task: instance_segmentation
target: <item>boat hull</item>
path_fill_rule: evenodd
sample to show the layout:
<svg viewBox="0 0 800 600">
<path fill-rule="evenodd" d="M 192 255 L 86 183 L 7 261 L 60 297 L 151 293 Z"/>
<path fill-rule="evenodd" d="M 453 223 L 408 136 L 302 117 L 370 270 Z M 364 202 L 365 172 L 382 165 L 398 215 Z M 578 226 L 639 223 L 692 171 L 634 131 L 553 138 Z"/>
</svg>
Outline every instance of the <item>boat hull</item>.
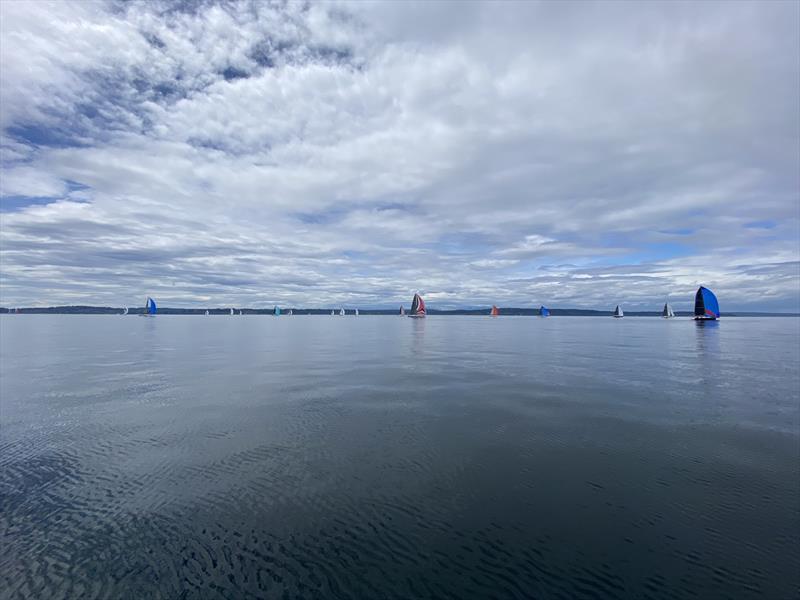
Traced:
<svg viewBox="0 0 800 600">
<path fill-rule="evenodd" d="M 425 318 L 427 316 L 423 314 L 421 315 L 406 315 L 410 318 L 417 319 Z"/>
</svg>

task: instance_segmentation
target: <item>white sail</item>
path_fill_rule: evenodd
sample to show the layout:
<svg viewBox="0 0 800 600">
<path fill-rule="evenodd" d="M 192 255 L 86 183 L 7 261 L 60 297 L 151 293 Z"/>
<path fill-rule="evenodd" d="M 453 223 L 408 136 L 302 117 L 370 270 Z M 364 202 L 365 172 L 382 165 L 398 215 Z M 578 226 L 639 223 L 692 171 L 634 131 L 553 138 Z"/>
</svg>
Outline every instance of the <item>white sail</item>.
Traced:
<svg viewBox="0 0 800 600">
<path fill-rule="evenodd" d="M 355 312 L 355 316 L 359 316 L 359 311 L 356 307 Z"/>
<path fill-rule="evenodd" d="M 243 315 L 243 312 L 240 308 L 239 313 L 240 316 Z"/>
<path fill-rule="evenodd" d="M 292 316 L 293 314 L 293 310 L 291 309 L 289 309 L 287 313 L 288 316 Z"/>
<path fill-rule="evenodd" d="M 332 315 L 330 316 L 335 316 L 335 312 L 333 309 L 330 314 Z"/>
<path fill-rule="evenodd" d="M 342 307 L 339 312 L 339 316 L 343 316 L 345 315 L 345 311 Z"/>
<path fill-rule="evenodd" d="M 129 310 L 128 307 L 124 307 L 124 310 L 122 314 L 125 315 L 129 314 Z"/>
<path fill-rule="evenodd" d="M 620 306 L 618 304 L 613 314 L 614 318 L 621 318 L 625 315 L 624 314 Z"/>
<path fill-rule="evenodd" d="M 668 302 L 667 303 L 666 302 L 662 311 L 662 317 L 665 318 L 670 318 L 674 317 L 674 313 L 672 308 Z"/>
<path fill-rule="evenodd" d="M 205 316 L 209 316 L 209 312 L 207 309 L 205 312 Z"/>
<path fill-rule="evenodd" d="M 230 308 L 230 314 L 232 317 L 235 313 L 234 314 L 234 309 L 232 308 Z"/>
</svg>

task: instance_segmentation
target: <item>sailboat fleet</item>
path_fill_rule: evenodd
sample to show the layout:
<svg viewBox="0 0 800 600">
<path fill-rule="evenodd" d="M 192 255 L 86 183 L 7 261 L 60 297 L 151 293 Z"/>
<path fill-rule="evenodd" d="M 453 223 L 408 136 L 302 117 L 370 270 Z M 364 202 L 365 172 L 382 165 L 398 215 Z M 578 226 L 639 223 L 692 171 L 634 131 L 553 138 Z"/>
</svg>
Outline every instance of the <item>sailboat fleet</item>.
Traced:
<svg viewBox="0 0 800 600">
<path fill-rule="evenodd" d="M 712 291 L 701 285 L 696 292 L 693 319 L 697 321 L 714 321 L 720 318 L 720 311 L 718 299 Z M 426 314 L 425 302 L 419 293 L 414 293 L 410 310 L 407 314 L 402 304 L 399 309 L 398 315 L 414 318 L 424 318 Z M 155 300 L 148 295 L 143 312 L 137 314 L 141 316 L 155 316 L 157 312 L 157 306 Z M 664 319 L 675 318 L 675 313 L 667 298 L 660 315 Z M 280 307 L 275 305 L 272 313 L 275 317 L 284 314 L 290 317 L 293 313 L 292 308 L 282 314 Z M 611 315 L 617 319 L 625 317 L 621 305 L 617 305 Z M 542 304 L 539 309 L 539 317 L 549 317 L 551 313 L 549 309 Z M 346 311 L 342 306 L 337 313 L 336 309 L 330 311 L 330 316 L 346 316 Z M 496 305 L 492 305 L 489 315 L 495 317 L 500 316 L 500 310 Z M 129 309 L 125 306 L 121 315 L 129 315 Z M 7 311 L 13 313 L 20 313 L 21 309 L 15 308 Z M 232 316 L 237 314 L 234 308 L 230 308 L 228 313 Z M 359 309 L 355 308 L 353 315 L 359 316 Z M 239 309 L 238 314 L 243 316 L 243 310 Z M 210 315 L 209 310 L 205 310 L 205 316 Z"/>
</svg>

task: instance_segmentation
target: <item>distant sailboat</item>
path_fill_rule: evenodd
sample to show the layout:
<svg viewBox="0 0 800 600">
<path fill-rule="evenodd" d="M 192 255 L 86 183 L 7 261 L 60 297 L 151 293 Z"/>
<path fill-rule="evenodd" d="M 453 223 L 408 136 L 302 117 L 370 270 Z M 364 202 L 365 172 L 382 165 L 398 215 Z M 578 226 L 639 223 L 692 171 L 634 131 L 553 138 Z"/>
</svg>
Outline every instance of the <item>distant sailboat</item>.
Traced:
<svg viewBox="0 0 800 600">
<path fill-rule="evenodd" d="M 425 304 L 421 296 L 417 293 L 415 293 L 409 315 L 408 316 L 412 318 L 424 318 L 426 314 Z"/>
<path fill-rule="evenodd" d="M 710 290 L 702 286 L 700 286 L 696 293 L 695 299 L 694 320 L 717 320 L 720 316 L 720 311 L 718 301 L 714 293 Z"/>
<path fill-rule="evenodd" d="M 145 309 L 145 312 L 139 316 L 155 316 L 157 312 L 157 306 L 155 302 L 151 297 L 147 297 Z"/>
<path fill-rule="evenodd" d="M 359 316 L 359 311 L 356 307 L 354 315 L 357 316 Z"/>
<path fill-rule="evenodd" d="M 493 305 L 491 309 L 490 316 L 494 317 L 499 316 L 499 310 L 496 305 Z"/>
<path fill-rule="evenodd" d="M 335 316 L 335 311 L 333 310 L 331 310 L 330 316 Z"/>
<path fill-rule="evenodd" d="M 129 310 L 128 307 L 124 307 L 124 309 L 122 315 L 127 315 L 129 314 Z"/>
<path fill-rule="evenodd" d="M 239 313 L 240 316 L 244 315 L 243 314 L 243 312 L 240 308 Z"/>
<path fill-rule="evenodd" d="M 230 316 L 234 316 L 235 312 L 233 308 L 230 308 Z"/>
<path fill-rule="evenodd" d="M 209 316 L 210 312 L 209 314 L 209 310 L 205 310 L 205 316 Z"/>
<path fill-rule="evenodd" d="M 544 317 L 549 317 L 550 315 L 550 310 L 544 306 L 542 305 L 539 310 L 540 312 L 539 316 Z"/>
<path fill-rule="evenodd" d="M 274 306 L 273 315 L 276 316 L 280 316 L 281 314 L 281 309 L 279 308 L 280 307 L 276 305 Z"/>
<path fill-rule="evenodd" d="M 613 314 L 614 319 L 615 318 L 620 318 L 624 317 L 624 314 L 622 310 L 618 304 Z"/>
<path fill-rule="evenodd" d="M 292 316 L 293 314 L 293 309 L 289 309 L 287 313 L 287 316 Z"/>
<path fill-rule="evenodd" d="M 399 312 L 399 316 L 405 316 L 405 314 L 406 314 L 403 306 L 401 305 Z"/>
<path fill-rule="evenodd" d="M 346 313 L 344 308 L 340 308 L 339 315 L 340 316 L 345 316 Z"/>
<path fill-rule="evenodd" d="M 663 308 L 662 313 L 662 318 L 672 318 L 675 316 L 672 308 L 668 302 L 666 302 Z"/>
</svg>

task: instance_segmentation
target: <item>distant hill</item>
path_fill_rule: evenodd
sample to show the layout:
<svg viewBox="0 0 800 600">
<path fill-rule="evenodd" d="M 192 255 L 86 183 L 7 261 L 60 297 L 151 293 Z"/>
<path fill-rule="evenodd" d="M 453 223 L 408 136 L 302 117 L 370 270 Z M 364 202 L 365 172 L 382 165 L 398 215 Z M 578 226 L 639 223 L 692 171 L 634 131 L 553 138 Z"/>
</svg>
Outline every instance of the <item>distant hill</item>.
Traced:
<svg viewBox="0 0 800 600">
<path fill-rule="evenodd" d="M 40 307 L 19 307 L 20 314 L 74 314 L 119 315 L 124 311 L 122 307 L 106 307 L 72 305 L 68 306 Z M 211 315 L 229 315 L 230 308 L 180 308 L 158 307 L 158 315 L 204 315 L 207 309 Z M 591 317 L 610 316 L 613 311 L 605 311 L 585 309 L 564 309 L 550 308 L 551 316 L 584 316 Z M 489 308 L 475 309 L 439 310 L 428 308 L 428 315 L 459 315 L 488 316 Z M 776 317 L 799 317 L 800 313 L 779 313 L 743 312 L 723 312 L 722 317 L 753 316 Z M 539 316 L 539 309 L 507 307 L 499 309 L 501 316 Z M 330 315 L 332 308 L 292 308 L 295 315 Z M 359 309 L 360 315 L 398 315 L 398 309 Z M 237 316 L 240 309 L 244 315 L 272 315 L 273 309 L 236 308 Z M 624 316 L 645 317 L 660 317 L 661 311 L 626 311 Z M 141 314 L 146 311 L 143 307 L 129 308 L 129 315 Z M 679 317 L 691 317 L 693 313 L 686 311 L 675 313 Z M 0 307 L 0 313 L 10 313 L 15 309 Z M 353 315 L 353 309 L 346 309 L 346 315 Z M 283 314 L 292 307 L 286 307 L 282 308 Z"/>
</svg>

